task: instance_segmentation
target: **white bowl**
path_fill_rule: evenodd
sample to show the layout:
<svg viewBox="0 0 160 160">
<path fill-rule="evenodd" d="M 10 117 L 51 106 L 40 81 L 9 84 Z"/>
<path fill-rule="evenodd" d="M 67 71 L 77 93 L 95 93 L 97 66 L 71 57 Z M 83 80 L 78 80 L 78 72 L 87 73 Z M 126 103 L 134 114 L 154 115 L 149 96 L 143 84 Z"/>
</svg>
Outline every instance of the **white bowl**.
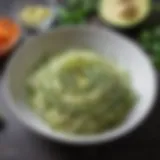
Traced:
<svg viewBox="0 0 160 160">
<path fill-rule="evenodd" d="M 45 33 L 27 40 L 24 44 L 11 59 L 6 70 L 3 81 L 3 91 L 5 100 L 8 105 L 21 121 L 34 131 L 38 133 L 51 139 L 57 140 L 63 142 L 74 144 L 94 144 L 102 142 L 107 142 L 115 139 L 131 131 L 141 123 L 151 110 L 156 94 L 157 83 L 156 82 L 156 75 L 152 66 L 148 58 L 142 50 L 133 42 L 121 35 L 109 29 L 102 29 L 95 27 L 78 26 L 80 27 L 71 27 L 61 28 L 57 29 L 52 32 Z M 101 134 L 93 136 L 76 136 L 59 133 L 59 132 L 55 130 L 51 130 L 43 121 L 32 112 L 27 105 L 25 95 L 24 80 L 26 76 L 27 71 L 34 65 L 37 60 L 45 54 L 54 54 L 62 50 L 69 48 L 76 48 L 74 47 L 90 48 L 95 50 L 99 53 L 104 55 L 108 57 L 114 61 L 118 61 L 123 67 L 127 69 L 131 76 L 133 81 L 133 86 L 140 98 L 136 105 L 133 108 L 124 122 L 116 128 Z"/>
</svg>

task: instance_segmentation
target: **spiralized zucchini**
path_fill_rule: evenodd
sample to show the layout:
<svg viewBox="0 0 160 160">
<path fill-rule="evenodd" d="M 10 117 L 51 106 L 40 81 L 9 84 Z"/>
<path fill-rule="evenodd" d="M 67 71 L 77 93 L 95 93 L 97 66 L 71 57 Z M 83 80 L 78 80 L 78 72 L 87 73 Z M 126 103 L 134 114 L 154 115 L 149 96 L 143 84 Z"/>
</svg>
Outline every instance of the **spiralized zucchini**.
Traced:
<svg viewBox="0 0 160 160">
<path fill-rule="evenodd" d="M 34 111 L 42 117 L 50 127 L 59 131 L 68 133 L 83 134 L 94 134 L 99 133 L 117 126 L 119 124 L 125 119 L 129 111 L 135 103 L 136 99 L 135 93 L 132 90 L 130 78 L 126 72 L 120 67 L 108 60 L 103 57 L 99 56 L 91 51 L 85 50 L 71 50 L 66 52 L 65 52 L 59 56 L 52 58 L 33 71 L 27 80 L 28 99 Z"/>
</svg>

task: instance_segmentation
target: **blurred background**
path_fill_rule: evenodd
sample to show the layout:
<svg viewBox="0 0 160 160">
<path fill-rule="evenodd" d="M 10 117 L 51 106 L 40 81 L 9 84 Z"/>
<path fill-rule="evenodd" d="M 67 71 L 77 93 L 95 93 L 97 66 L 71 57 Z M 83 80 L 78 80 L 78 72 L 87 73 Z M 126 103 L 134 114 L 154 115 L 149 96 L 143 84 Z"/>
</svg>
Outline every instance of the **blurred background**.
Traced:
<svg viewBox="0 0 160 160">
<path fill-rule="evenodd" d="M 0 108 L 1 112 L 0 129 L 0 160 L 52 160 L 50 159 L 59 160 L 63 160 L 82 159 L 86 160 L 91 159 L 114 159 L 131 159 L 140 159 L 151 160 L 149 159 L 159 160 L 160 158 L 159 150 L 160 146 L 160 109 L 159 107 L 160 103 L 158 98 L 151 114 L 148 118 L 136 131 L 114 142 L 100 145 L 98 146 L 91 146 L 85 147 L 69 146 L 50 141 L 42 137 L 36 135 L 23 126 L 12 113 L 8 110 L 2 97 L 2 90 L 0 90 Z M 157 78 L 159 78 L 160 58 L 160 18 L 159 20 L 160 12 L 160 1 L 152 1 L 151 12 L 149 12 L 149 16 L 144 20 L 133 27 L 120 27 L 119 25 L 111 24 L 106 21 L 101 21 L 96 12 L 97 12 L 96 1 L 92 0 L 86 9 L 74 6 L 67 10 L 66 5 L 71 6 L 66 0 L 61 0 L 57 1 L 51 0 L 0 0 L 0 13 L 2 17 L 11 17 L 22 30 L 19 41 L 11 48 L 4 53 L 0 52 L 1 57 L 0 58 L 0 64 L 1 76 L 3 76 L 3 72 L 5 65 L 9 58 L 17 48 L 27 37 L 35 34 L 39 34 L 48 30 L 53 29 L 59 25 L 78 24 L 91 24 L 105 27 L 108 26 L 133 39 L 140 44 L 147 53 L 152 53 L 150 56 L 157 71 Z M 54 12 L 51 14 L 55 15 L 45 25 L 31 26 L 19 19 L 19 15 L 24 6 L 28 4 L 40 4 L 47 5 L 48 8 L 52 8 Z M 153 39 L 151 44 L 151 38 Z"/>
</svg>

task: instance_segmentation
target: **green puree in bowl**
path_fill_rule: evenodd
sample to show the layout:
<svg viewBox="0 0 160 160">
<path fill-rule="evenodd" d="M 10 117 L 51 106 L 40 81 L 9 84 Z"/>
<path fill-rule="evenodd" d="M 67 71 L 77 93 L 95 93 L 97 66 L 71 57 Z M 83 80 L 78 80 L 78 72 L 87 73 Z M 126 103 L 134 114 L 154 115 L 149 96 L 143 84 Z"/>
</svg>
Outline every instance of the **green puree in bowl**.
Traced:
<svg viewBox="0 0 160 160">
<path fill-rule="evenodd" d="M 130 79 L 128 75 L 121 67 L 116 65 L 108 60 L 88 50 L 69 50 L 58 56 L 51 58 L 43 63 L 30 74 L 27 80 L 27 90 L 29 102 L 35 112 L 46 121 L 47 124 L 54 129 L 62 132 L 78 134 L 94 134 L 103 132 L 116 126 L 122 122 L 136 101 L 135 94 L 132 89 Z"/>
</svg>

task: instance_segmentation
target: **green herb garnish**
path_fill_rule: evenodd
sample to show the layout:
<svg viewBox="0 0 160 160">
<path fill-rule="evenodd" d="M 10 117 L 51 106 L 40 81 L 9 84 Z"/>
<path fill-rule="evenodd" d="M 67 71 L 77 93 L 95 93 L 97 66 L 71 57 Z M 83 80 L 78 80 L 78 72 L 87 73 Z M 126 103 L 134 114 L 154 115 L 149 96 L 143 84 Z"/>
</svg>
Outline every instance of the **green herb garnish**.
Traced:
<svg viewBox="0 0 160 160">
<path fill-rule="evenodd" d="M 141 43 L 143 48 L 149 53 L 152 61 L 155 66 L 159 71 L 160 67 L 160 27 L 159 25 L 157 26 L 143 30 L 140 34 L 140 43 Z"/>
<path fill-rule="evenodd" d="M 68 0 L 66 3 L 65 7 L 60 9 L 59 14 L 59 23 L 60 25 L 71 24 L 82 24 L 86 22 L 90 13 L 96 12 L 96 4 L 97 0 Z"/>
</svg>

